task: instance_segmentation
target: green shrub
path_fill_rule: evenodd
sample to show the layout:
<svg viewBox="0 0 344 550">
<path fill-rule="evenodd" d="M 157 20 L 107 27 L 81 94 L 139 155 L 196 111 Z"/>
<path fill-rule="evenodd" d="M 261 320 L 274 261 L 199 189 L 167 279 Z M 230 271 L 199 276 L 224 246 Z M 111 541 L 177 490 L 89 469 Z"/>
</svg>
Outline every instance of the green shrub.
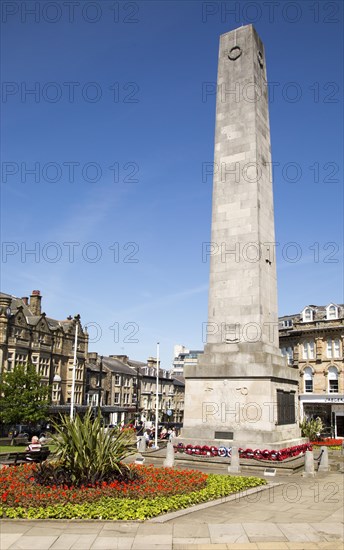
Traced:
<svg viewBox="0 0 344 550">
<path fill-rule="evenodd" d="M 55 448 L 53 455 L 56 460 L 56 467 L 60 471 L 54 482 L 58 482 L 58 477 L 62 478 L 60 482 L 77 486 L 97 483 L 113 479 L 116 473 L 121 477 L 126 466 L 121 463 L 127 456 L 133 453 L 136 447 L 136 438 L 133 430 L 121 430 L 117 428 L 107 432 L 102 425 L 100 414 L 93 420 L 90 408 L 82 419 L 78 414 L 73 420 L 66 416 L 61 416 L 60 423 L 54 425 L 55 433 L 51 435 Z M 43 466 L 40 470 L 41 483 L 44 483 L 44 475 L 48 476 L 47 468 Z M 67 475 L 61 474 L 64 469 Z"/>
</svg>

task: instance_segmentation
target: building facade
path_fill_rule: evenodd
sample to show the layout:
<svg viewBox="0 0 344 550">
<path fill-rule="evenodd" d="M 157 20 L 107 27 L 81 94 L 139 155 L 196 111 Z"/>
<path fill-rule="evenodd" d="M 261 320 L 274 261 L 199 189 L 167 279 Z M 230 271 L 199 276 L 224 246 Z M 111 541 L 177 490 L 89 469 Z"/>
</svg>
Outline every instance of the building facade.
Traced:
<svg viewBox="0 0 344 550">
<path fill-rule="evenodd" d="M 20 298 L 0 292 L 0 372 L 9 372 L 17 365 L 24 365 L 32 363 L 42 378 L 42 383 L 51 386 L 52 390 L 51 397 L 52 408 L 66 407 L 71 401 L 74 355 L 75 333 L 78 332 L 76 357 L 74 402 L 76 406 L 84 405 L 85 385 L 85 367 L 88 350 L 88 335 L 81 325 L 79 315 L 60 321 L 47 316 L 41 309 L 42 297 L 39 290 L 34 290 L 29 298 L 25 297 Z"/>
<path fill-rule="evenodd" d="M 289 364 L 299 369 L 300 376 L 299 387 L 300 419 L 305 418 L 320 417 L 325 425 L 325 434 L 334 437 L 344 437 L 344 361 L 343 357 L 344 339 L 344 306 L 332 303 L 325 306 L 308 305 L 300 313 L 279 318 L 279 337 L 282 354 L 285 355 Z"/>
<path fill-rule="evenodd" d="M 184 367 L 188 365 L 196 365 L 198 361 L 198 357 L 204 352 L 200 350 L 191 350 L 182 345 L 178 344 L 174 346 L 174 357 L 172 369 L 172 374 L 176 376 L 183 376 L 184 372 Z"/>
<path fill-rule="evenodd" d="M 87 361 L 86 390 L 86 404 L 100 408 L 106 424 L 128 423 L 140 419 L 148 422 L 155 421 L 157 388 L 157 383 L 156 358 L 149 358 L 146 363 L 132 360 L 127 355 L 111 355 L 107 357 L 101 357 L 96 353 L 90 353 Z M 184 380 L 173 377 L 171 371 L 159 368 L 158 377 L 158 400 L 159 422 L 181 423 L 183 419 L 184 405 Z"/>
</svg>

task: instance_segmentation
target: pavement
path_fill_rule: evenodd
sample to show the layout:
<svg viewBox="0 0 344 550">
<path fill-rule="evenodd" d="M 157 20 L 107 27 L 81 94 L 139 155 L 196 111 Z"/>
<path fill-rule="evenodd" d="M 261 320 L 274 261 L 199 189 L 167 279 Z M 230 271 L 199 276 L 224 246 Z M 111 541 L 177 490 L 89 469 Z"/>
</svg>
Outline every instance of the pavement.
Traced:
<svg viewBox="0 0 344 550">
<path fill-rule="evenodd" d="M 324 473 L 318 473 L 312 478 L 304 478 L 300 473 L 286 476 L 282 474 L 277 477 L 267 478 L 268 486 L 252 489 L 241 495 L 235 495 L 141 522 L 66 520 L 1 520 L 0 549 L 5 550 L 230 550 L 344 550 L 344 519 L 343 498 L 344 476 L 341 470 Z M 198 469 L 208 472 L 227 474 L 227 467 L 212 465 L 197 465 Z M 151 461 L 147 457 L 146 464 Z M 188 467 L 183 463 L 181 467 Z"/>
</svg>

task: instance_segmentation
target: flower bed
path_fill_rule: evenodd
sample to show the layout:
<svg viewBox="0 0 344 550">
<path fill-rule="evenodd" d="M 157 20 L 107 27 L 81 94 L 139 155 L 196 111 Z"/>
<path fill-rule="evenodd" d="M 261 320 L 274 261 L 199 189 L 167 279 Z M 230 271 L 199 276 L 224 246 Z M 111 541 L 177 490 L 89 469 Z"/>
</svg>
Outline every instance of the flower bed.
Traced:
<svg viewBox="0 0 344 550">
<path fill-rule="evenodd" d="M 318 446 L 330 446 L 339 447 L 342 445 L 343 441 L 343 439 L 327 438 L 326 439 L 319 441 L 315 441 L 311 442 L 311 445 Z"/>
<path fill-rule="evenodd" d="M 188 507 L 192 505 L 228 495 L 248 488 L 266 484 L 265 479 L 224 476 L 220 475 L 207 475 L 199 471 L 170 469 L 140 466 L 130 466 L 138 474 L 134 480 L 121 483 L 117 481 L 76 488 L 64 486 L 43 486 L 36 483 L 33 477 L 34 469 L 38 467 L 32 463 L 8 468 L 0 471 L 1 502 L 0 515 L 11 518 L 21 518 L 44 519 L 48 518 L 71 519 L 76 518 L 89 519 L 142 520 L 170 511 Z"/>
</svg>

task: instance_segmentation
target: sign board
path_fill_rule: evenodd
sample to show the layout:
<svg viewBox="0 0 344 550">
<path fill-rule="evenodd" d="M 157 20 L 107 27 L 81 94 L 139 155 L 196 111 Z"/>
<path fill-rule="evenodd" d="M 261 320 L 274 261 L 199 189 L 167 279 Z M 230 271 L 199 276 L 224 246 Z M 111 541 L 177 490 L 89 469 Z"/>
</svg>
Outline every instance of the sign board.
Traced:
<svg viewBox="0 0 344 550">
<path fill-rule="evenodd" d="M 276 468 L 270 468 L 272 467 L 268 468 L 270 467 L 266 468 L 265 467 L 264 474 L 266 476 L 275 476 L 276 474 Z"/>
<path fill-rule="evenodd" d="M 168 409 L 166 412 L 166 413 L 168 416 L 172 416 L 173 412 L 172 410 Z"/>
<path fill-rule="evenodd" d="M 234 438 L 234 434 L 233 432 L 229 432 L 215 431 L 215 439 L 222 439 L 231 440 Z"/>
</svg>

